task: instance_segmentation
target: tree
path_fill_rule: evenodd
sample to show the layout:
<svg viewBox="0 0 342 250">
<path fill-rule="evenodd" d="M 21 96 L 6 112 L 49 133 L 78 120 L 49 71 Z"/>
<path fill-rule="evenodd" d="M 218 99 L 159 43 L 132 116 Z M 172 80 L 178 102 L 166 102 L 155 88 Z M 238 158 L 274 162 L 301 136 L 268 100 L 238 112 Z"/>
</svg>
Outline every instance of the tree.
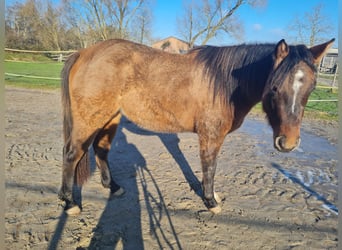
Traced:
<svg viewBox="0 0 342 250">
<path fill-rule="evenodd" d="M 62 23 L 61 18 L 61 9 L 56 7 L 52 5 L 51 1 L 47 1 L 47 7 L 45 12 L 42 17 L 41 22 L 41 28 L 39 32 L 39 34 L 40 40 L 44 49 L 49 50 L 61 50 L 63 45 L 62 44 L 62 39 L 64 36 L 64 32 Z"/>
<path fill-rule="evenodd" d="M 185 39 L 189 44 L 190 48 L 194 46 L 195 43 L 206 44 L 209 40 L 222 34 L 227 34 L 238 40 L 242 38 L 243 31 L 241 23 L 238 19 L 237 15 L 234 13 L 243 5 L 259 6 L 264 4 L 266 0 L 217 0 L 213 1 L 205 0 L 194 0 L 185 2 L 185 12 L 182 18 L 178 19 L 178 23 L 179 31 L 183 39 Z"/>
<path fill-rule="evenodd" d="M 79 40 L 83 48 L 95 42 L 112 38 L 116 38 L 133 39 L 143 41 L 145 36 L 148 34 L 150 20 L 147 16 L 151 16 L 145 6 L 148 1 L 146 0 L 75 0 L 73 1 L 63 0 L 67 17 L 66 17 Z"/>
<path fill-rule="evenodd" d="M 7 30 L 6 39 L 6 46 L 8 46 L 23 49 L 40 49 L 42 46 L 38 35 L 41 28 L 41 20 L 39 11 L 39 7 L 37 1 L 33 0 L 27 0 L 26 2 L 22 3 L 17 2 L 13 5 L 8 7 L 6 13 L 6 32 Z"/>
<path fill-rule="evenodd" d="M 152 21 L 152 17 L 151 8 L 150 8 L 146 6 L 145 7 L 140 9 L 136 14 L 135 17 L 130 26 L 131 34 L 131 39 L 143 44 L 143 43 L 147 44 L 151 43 L 152 39 L 151 29 Z"/>
<path fill-rule="evenodd" d="M 116 29 L 116 36 L 119 38 L 128 38 L 130 32 L 129 29 L 129 24 L 133 22 L 133 20 L 138 12 L 142 7 L 145 0 L 105 0 L 109 12 L 112 13 L 112 23 L 115 25 Z"/>
<path fill-rule="evenodd" d="M 6 25 L 6 46 L 10 48 L 37 50 L 57 50 L 68 49 L 70 42 L 66 39 L 67 31 L 65 28 L 61 7 L 56 5 L 52 0 L 47 1 L 41 0 L 27 0 L 23 2 L 16 2 L 12 5 L 7 6 L 5 19 Z"/>
<path fill-rule="evenodd" d="M 318 43 L 320 43 L 332 38 L 331 31 L 333 30 L 333 26 L 330 22 L 328 17 L 323 14 L 324 4 L 317 4 L 311 11 L 304 13 L 304 16 L 294 16 L 292 23 L 288 27 L 294 43 L 298 43 L 305 44 L 309 46 L 312 46 Z"/>
</svg>

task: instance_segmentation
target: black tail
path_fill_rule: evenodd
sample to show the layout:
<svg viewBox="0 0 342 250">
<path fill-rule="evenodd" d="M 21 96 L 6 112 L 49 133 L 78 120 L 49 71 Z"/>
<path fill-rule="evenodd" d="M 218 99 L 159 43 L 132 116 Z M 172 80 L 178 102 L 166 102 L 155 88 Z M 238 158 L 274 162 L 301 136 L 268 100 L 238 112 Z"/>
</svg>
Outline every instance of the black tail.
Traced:
<svg viewBox="0 0 342 250">
<path fill-rule="evenodd" d="M 73 126 L 72 112 L 71 108 L 69 88 L 69 77 L 70 71 L 73 66 L 80 56 L 79 51 L 71 55 L 66 61 L 61 73 L 62 82 L 61 87 L 61 91 L 63 111 L 63 127 L 64 141 L 65 147 L 71 140 L 71 134 Z M 90 164 L 89 159 L 88 152 L 86 152 L 81 159 L 77 164 L 75 172 L 75 183 L 81 187 L 90 176 Z"/>
</svg>

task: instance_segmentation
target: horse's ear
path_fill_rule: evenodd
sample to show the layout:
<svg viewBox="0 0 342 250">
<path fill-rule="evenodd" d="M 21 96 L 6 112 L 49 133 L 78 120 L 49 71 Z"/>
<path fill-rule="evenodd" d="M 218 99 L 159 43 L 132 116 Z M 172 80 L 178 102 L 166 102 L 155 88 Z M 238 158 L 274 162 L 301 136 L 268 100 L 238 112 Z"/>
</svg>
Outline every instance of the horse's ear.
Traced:
<svg viewBox="0 0 342 250">
<path fill-rule="evenodd" d="M 329 41 L 325 43 L 311 47 L 310 50 L 314 58 L 314 64 L 319 64 L 322 58 L 326 53 L 327 51 L 332 45 L 335 40 L 334 38 Z"/>
<path fill-rule="evenodd" d="M 274 68 L 278 67 L 278 66 L 289 53 L 289 47 L 283 38 L 282 40 L 277 43 L 275 50 L 275 61 Z"/>
</svg>

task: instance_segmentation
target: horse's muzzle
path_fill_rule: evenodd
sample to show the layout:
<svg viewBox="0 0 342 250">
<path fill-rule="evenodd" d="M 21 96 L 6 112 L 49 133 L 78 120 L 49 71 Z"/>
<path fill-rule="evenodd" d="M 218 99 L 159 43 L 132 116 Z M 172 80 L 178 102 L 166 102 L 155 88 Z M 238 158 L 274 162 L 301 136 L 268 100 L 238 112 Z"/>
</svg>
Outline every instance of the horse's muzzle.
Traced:
<svg viewBox="0 0 342 250">
<path fill-rule="evenodd" d="M 300 137 L 291 140 L 289 139 L 285 136 L 279 136 L 274 139 L 274 146 L 278 151 L 283 152 L 290 152 L 292 151 L 299 146 L 301 141 Z"/>
</svg>

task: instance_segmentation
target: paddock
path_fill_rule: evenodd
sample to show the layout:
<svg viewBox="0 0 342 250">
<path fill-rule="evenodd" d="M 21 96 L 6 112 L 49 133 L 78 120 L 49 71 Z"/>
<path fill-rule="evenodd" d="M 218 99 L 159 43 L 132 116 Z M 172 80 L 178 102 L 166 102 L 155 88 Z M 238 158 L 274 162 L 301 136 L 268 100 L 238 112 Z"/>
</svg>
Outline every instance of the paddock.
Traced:
<svg viewBox="0 0 342 250">
<path fill-rule="evenodd" d="M 77 217 L 67 217 L 58 203 L 57 195 L 60 184 L 63 140 L 59 90 L 51 91 L 40 91 L 11 88 L 6 88 L 5 97 L 6 104 L 5 123 L 6 162 L 5 249 L 197 249 L 270 249 L 276 248 L 315 249 L 337 249 L 337 164 L 337 145 L 338 123 L 304 120 L 302 130 L 302 144 L 298 151 L 286 154 L 276 152 L 272 145 L 272 132 L 262 116 L 248 116 L 243 126 L 237 131 L 227 137 L 220 152 L 215 180 L 217 191 L 223 200 L 221 213 L 213 216 L 203 204 L 200 197 L 190 188 L 190 184 L 196 185 L 201 178 L 201 170 L 198 152 L 198 137 L 194 134 L 159 134 L 142 130 L 126 120 L 121 123 L 108 160 L 114 165 L 111 170 L 117 178 L 117 182 L 125 188 L 126 192 L 122 197 L 108 200 L 109 190 L 102 188 L 99 171 L 92 164 L 93 176 L 83 188 L 82 193 L 83 212 Z"/>
</svg>

